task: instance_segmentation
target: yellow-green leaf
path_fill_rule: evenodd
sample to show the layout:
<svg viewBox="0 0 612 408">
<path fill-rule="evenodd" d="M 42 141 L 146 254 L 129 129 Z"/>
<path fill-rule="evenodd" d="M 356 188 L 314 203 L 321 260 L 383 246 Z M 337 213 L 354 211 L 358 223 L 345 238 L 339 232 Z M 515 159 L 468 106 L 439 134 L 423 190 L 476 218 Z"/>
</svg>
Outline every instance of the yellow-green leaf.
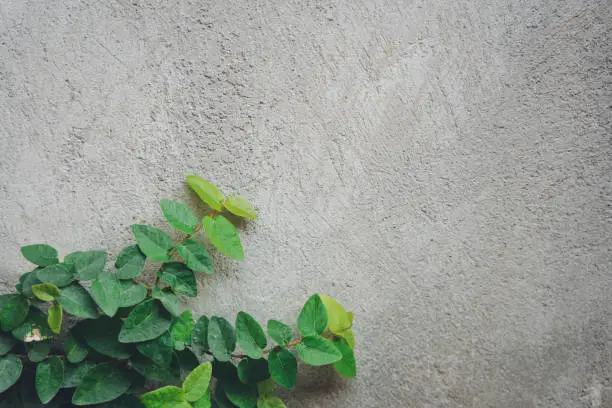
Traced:
<svg viewBox="0 0 612 408">
<path fill-rule="evenodd" d="M 32 290 L 35 297 L 43 301 L 52 301 L 60 295 L 60 291 L 58 287 L 50 283 L 41 283 L 43 284 L 32 285 Z"/>
<path fill-rule="evenodd" d="M 208 390 L 209 385 L 212 373 L 212 364 L 209 362 L 197 366 L 185 379 L 183 385 L 183 389 L 185 397 L 188 401 L 195 402 L 204 396 Z"/>
<path fill-rule="evenodd" d="M 252 205 L 243 197 L 239 195 L 229 196 L 224 200 L 223 204 L 227 210 L 236 215 L 244 218 L 253 219 L 257 219 L 257 215 Z"/>
<path fill-rule="evenodd" d="M 342 332 L 351 328 L 352 324 L 352 318 L 350 318 L 349 314 L 337 301 L 332 298 L 325 295 L 319 295 L 327 311 L 328 319 L 327 326 L 332 333 L 337 334 Z"/>
<path fill-rule="evenodd" d="M 209 216 L 204 217 L 203 224 L 205 230 L 211 242 L 224 254 L 238 260 L 244 259 L 244 251 L 239 237 L 233 224 L 222 215 L 217 215 L 214 219 Z"/>
<path fill-rule="evenodd" d="M 191 406 L 185 398 L 185 394 L 181 388 L 174 386 L 166 386 L 142 395 L 140 398 L 146 408 L 190 408 Z"/>
<path fill-rule="evenodd" d="M 203 202 L 207 204 L 214 209 L 218 211 L 222 209 L 223 195 L 212 183 L 197 176 L 193 175 L 190 175 L 186 177 L 187 182 L 192 189 L 200 198 Z"/>
<path fill-rule="evenodd" d="M 54 333 L 59 334 L 61 330 L 62 320 L 62 306 L 58 303 L 54 303 L 48 310 L 48 322 L 49 326 Z"/>
</svg>

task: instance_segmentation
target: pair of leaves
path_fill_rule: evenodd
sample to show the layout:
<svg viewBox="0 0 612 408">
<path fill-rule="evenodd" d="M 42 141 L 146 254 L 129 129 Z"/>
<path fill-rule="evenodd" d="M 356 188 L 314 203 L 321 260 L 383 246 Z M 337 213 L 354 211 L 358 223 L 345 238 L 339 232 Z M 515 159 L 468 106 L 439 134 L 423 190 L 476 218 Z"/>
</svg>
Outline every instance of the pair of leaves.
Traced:
<svg viewBox="0 0 612 408">
<path fill-rule="evenodd" d="M 210 401 L 209 393 L 208 389 L 212 373 L 212 364 L 209 362 L 198 366 L 185 378 L 182 388 L 175 386 L 168 386 L 152 391 L 141 396 L 141 400 L 146 408 L 162 408 L 166 407 L 179 408 L 191 408 L 190 402 L 194 402 L 196 407 L 200 406 L 204 406 L 205 401 Z"/>
<path fill-rule="evenodd" d="M 190 175 L 186 178 L 189 185 L 196 193 L 204 203 L 205 203 L 215 210 L 221 211 L 223 207 L 235 215 L 245 218 L 252 219 L 256 219 L 257 216 L 251 204 L 242 196 L 229 196 L 224 199 L 223 195 L 212 183 L 197 176 Z"/>
</svg>

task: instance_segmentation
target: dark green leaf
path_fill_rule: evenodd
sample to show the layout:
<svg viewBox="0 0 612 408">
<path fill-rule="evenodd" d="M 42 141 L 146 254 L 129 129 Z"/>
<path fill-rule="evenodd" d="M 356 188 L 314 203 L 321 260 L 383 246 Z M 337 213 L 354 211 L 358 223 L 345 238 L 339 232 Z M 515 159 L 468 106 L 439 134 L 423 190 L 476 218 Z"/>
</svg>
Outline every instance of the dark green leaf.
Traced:
<svg viewBox="0 0 612 408">
<path fill-rule="evenodd" d="M 24 296 L 15 294 L 9 294 L 7 295 L 0 295 L 0 326 L 3 331 L 10 331 L 22 325 L 28 316 L 29 306 L 27 299 Z"/>
<path fill-rule="evenodd" d="M 190 175 L 186 177 L 186 179 L 188 184 L 204 203 L 208 205 L 212 208 L 218 211 L 222 209 L 223 194 L 210 182 L 199 177 L 194 175 Z"/>
<path fill-rule="evenodd" d="M 12 386 L 20 378 L 23 366 L 21 360 L 17 356 L 13 354 L 8 355 L 0 358 L 0 393 L 2 393 Z"/>
<path fill-rule="evenodd" d="M 55 299 L 59 296 L 60 292 L 59 288 L 53 284 L 47 283 L 40 283 L 42 284 L 33 285 L 32 290 L 35 297 L 43 301 L 51 301 Z"/>
<path fill-rule="evenodd" d="M 125 343 L 141 342 L 154 339 L 158 337 L 168 330 L 171 324 L 171 318 L 165 310 L 161 308 L 159 304 L 154 299 L 149 299 L 135 307 L 130 313 L 128 317 L 125 321 L 119 335 L 119 341 Z"/>
<path fill-rule="evenodd" d="M 174 320 L 170 329 L 170 334 L 173 340 L 173 347 L 178 350 L 182 350 L 186 347 L 184 346 L 189 344 L 191 339 L 191 334 L 194 327 L 194 321 L 193 316 L 191 310 L 185 310 L 179 318 Z"/>
<path fill-rule="evenodd" d="M 91 286 L 91 295 L 102 311 L 108 316 L 113 317 L 119 308 L 121 303 L 121 286 L 118 279 L 112 274 L 104 272 L 98 275 L 98 279 L 92 281 Z"/>
<path fill-rule="evenodd" d="M 291 389 L 294 387 L 297 375 L 297 361 L 291 352 L 285 349 L 278 350 L 274 350 L 269 354 L 268 361 L 268 365 L 271 377 L 279 384 L 287 388 Z"/>
<path fill-rule="evenodd" d="M 77 283 L 72 283 L 72 284 L 62 289 L 57 301 L 61 304 L 66 312 L 78 317 L 87 318 L 97 318 L 99 314 L 95 302 L 87 291 L 87 290 Z"/>
<path fill-rule="evenodd" d="M 178 364 L 180 371 L 182 377 L 184 378 L 199 365 L 199 361 L 195 355 L 188 348 L 183 350 L 174 352 L 175 359 Z"/>
<path fill-rule="evenodd" d="M 257 402 L 258 394 L 256 386 L 248 385 L 240 383 L 229 383 L 224 386 L 225 393 L 227 397 L 232 403 L 240 408 L 256 408 Z"/>
<path fill-rule="evenodd" d="M 282 347 L 285 347 L 287 343 L 292 339 L 293 333 L 292 329 L 288 326 L 281 322 L 276 320 L 269 320 L 267 326 L 267 330 L 270 337 L 275 341 Z"/>
<path fill-rule="evenodd" d="M 333 343 L 342 355 L 342 359 L 338 361 L 333 364 L 334 369 L 342 376 L 348 378 L 352 378 L 356 376 L 356 363 L 354 354 L 353 350 L 350 346 L 346 340 L 342 339 L 338 341 Z"/>
<path fill-rule="evenodd" d="M 12 349 L 17 343 L 15 339 L 13 337 L 6 333 L 0 333 L 0 356 L 3 356 L 10 352 Z"/>
<path fill-rule="evenodd" d="M 259 382 L 265 381 L 270 378 L 270 374 L 268 366 L 268 362 L 264 359 L 257 359 L 248 358 L 241 360 L 238 366 L 238 375 L 241 381 L 246 384 L 251 384 L 255 385 Z"/>
<path fill-rule="evenodd" d="M 213 262 L 206 249 L 206 248 L 194 239 L 191 238 L 186 240 L 182 245 L 176 249 L 189 268 L 197 272 L 203 272 L 208 274 L 212 274 L 214 270 Z"/>
<path fill-rule="evenodd" d="M 129 373 L 116 362 L 101 363 L 88 371 L 73 395 L 72 400 L 72 404 L 79 405 L 97 404 L 114 400 L 126 392 L 130 387 L 132 378 Z"/>
<path fill-rule="evenodd" d="M 93 368 L 96 364 L 92 362 L 88 361 L 84 361 L 76 365 L 68 364 L 64 364 L 64 380 L 61 387 L 64 388 L 72 388 L 76 387 L 80 385 L 82 380 L 89 370 Z"/>
<path fill-rule="evenodd" d="M 28 315 L 23 324 L 12 331 L 12 335 L 18 340 L 27 342 L 44 340 L 53 336 L 53 333 L 48 325 L 47 319 L 47 315 L 35 308 L 30 308 Z"/>
<path fill-rule="evenodd" d="M 173 349 L 161 343 L 159 339 L 155 339 L 147 342 L 141 343 L 137 345 L 137 348 L 140 353 L 145 356 L 152 360 L 156 364 L 162 366 L 169 366 L 172 360 L 172 355 Z"/>
<path fill-rule="evenodd" d="M 239 312 L 236 319 L 236 335 L 238 344 L 247 355 L 252 358 L 257 359 L 262 357 L 262 349 L 266 347 L 267 343 L 266 335 L 258 322 L 250 315 L 244 312 Z"/>
<path fill-rule="evenodd" d="M 106 264 L 107 256 L 106 252 L 102 251 L 89 251 L 85 252 L 77 252 L 69 261 L 74 264 L 75 272 L 75 279 L 83 281 L 96 279 L 100 273 L 102 273 Z M 69 262 L 65 260 L 65 264 Z"/>
<path fill-rule="evenodd" d="M 100 353 L 107 356 L 120 359 L 128 359 L 132 354 L 133 350 L 131 345 L 119 342 L 118 337 L 124 323 L 118 318 L 111 318 L 103 317 L 95 320 L 86 320 L 79 323 L 76 329 L 84 338 L 88 346 Z"/>
<path fill-rule="evenodd" d="M 307 364 L 314 366 L 328 365 L 336 362 L 342 359 L 342 354 L 332 342 L 318 335 L 308 335 L 303 338 L 300 344 L 295 347 L 301 359 Z"/>
<path fill-rule="evenodd" d="M 298 328 L 304 336 L 311 334 L 319 334 L 323 332 L 327 326 L 327 321 L 328 321 L 326 308 L 318 294 L 315 294 L 308 299 L 303 308 L 298 318 Z"/>
<path fill-rule="evenodd" d="M 161 281 L 167 283 L 175 293 L 179 293 L 188 296 L 193 297 L 197 296 L 197 285 L 194 274 L 185 264 L 178 262 L 171 262 L 164 264 L 158 274 Z"/>
<path fill-rule="evenodd" d="M 183 389 L 185 397 L 188 401 L 194 402 L 200 399 L 207 393 L 212 373 L 212 364 L 208 362 L 200 365 L 193 370 L 185 379 L 183 383 Z"/>
<path fill-rule="evenodd" d="M 180 302 L 177 296 L 172 293 L 169 288 L 161 289 L 157 286 L 152 289 L 152 298 L 157 299 L 161 302 L 165 309 L 173 316 L 180 316 L 181 312 Z"/>
<path fill-rule="evenodd" d="M 208 342 L 208 333 L 209 319 L 205 316 L 201 316 L 198 320 L 193 329 L 191 335 L 191 347 L 196 355 L 201 355 L 209 349 Z"/>
<path fill-rule="evenodd" d="M 147 294 L 147 289 L 141 284 L 137 284 L 131 281 L 120 281 L 120 298 L 119 307 L 128 307 L 136 305 L 142 302 L 146 298 Z"/>
<path fill-rule="evenodd" d="M 213 376 L 219 381 L 224 383 L 227 382 L 236 382 L 240 381 L 237 372 L 237 367 L 233 363 L 229 362 L 222 362 L 218 360 L 213 360 Z"/>
<path fill-rule="evenodd" d="M 35 384 L 37 393 L 42 403 L 47 404 L 57 393 L 60 389 L 64 379 L 64 365 L 62 360 L 55 356 L 53 356 L 48 359 L 38 364 L 36 370 L 36 375 Z"/>
<path fill-rule="evenodd" d="M 286 406 L 280 398 L 276 397 L 267 397 L 265 398 L 261 398 L 259 399 L 257 404 L 257 408 L 286 408 Z"/>
<path fill-rule="evenodd" d="M 61 331 L 62 322 L 63 318 L 63 312 L 62 307 L 59 303 L 54 303 L 49 307 L 48 312 L 48 318 L 47 320 L 49 327 L 54 333 L 59 334 Z"/>
<path fill-rule="evenodd" d="M 139 249 L 150 259 L 155 262 L 169 261 L 169 252 L 174 246 L 173 242 L 170 236 L 163 231 L 153 227 L 145 225 L 134 224 L 132 227 L 132 231 L 136 239 Z"/>
<path fill-rule="evenodd" d="M 227 397 L 225 389 L 225 385 L 217 383 L 215 391 L 215 399 L 212 403 L 212 408 L 232 408 L 237 407 Z"/>
<path fill-rule="evenodd" d="M 172 227 L 187 234 L 191 234 L 195 233 L 195 229 L 198 227 L 199 223 L 198 219 L 191 209 L 185 204 L 171 200 L 164 199 L 160 201 L 163 214 L 166 219 Z"/>
<path fill-rule="evenodd" d="M 117 278 L 122 279 L 132 279 L 140 275 L 144 267 L 146 261 L 146 257 L 140 250 L 136 244 L 125 248 L 120 252 L 115 263 L 117 269 L 116 274 Z"/>
<path fill-rule="evenodd" d="M 181 388 L 174 386 L 166 386 L 145 394 L 140 397 L 142 402 L 146 408 L 191 408 L 191 405 L 187 401 L 184 393 Z"/>
<path fill-rule="evenodd" d="M 37 272 L 43 268 L 39 267 L 32 271 L 24 274 L 18 279 L 21 285 L 21 292 L 24 296 L 29 297 L 33 297 L 32 286 L 36 284 L 43 283 L 37 279 Z"/>
<path fill-rule="evenodd" d="M 29 261 L 37 265 L 44 266 L 48 266 L 59 262 L 58 257 L 58 253 L 56 249 L 48 245 L 44 244 L 35 244 L 22 247 L 21 250 L 22 255 Z"/>
<path fill-rule="evenodd" d="M 208 216 L 204 217 L 203 224 L 205 230 L 210 240 L 222 253 L 235 259 L 241 260 L 244 259 L 244 253 L 242 245 L 236 229 L 233 224 L 222 215 L 217 215 L 214 219 Z"/>
<path fill-rule="evenodd" d="M 28 359 L 33 362 L 38 363 L 44 360 L 47 356 L 51 350 L 52 343 L 47 340 L 45 341 L 26 343 L 26 347 Z"/>
<path fill-rule="evenodd" d="M 229 361 L 232 353 L 236 345 L 236 337 L 234 329 L 231 324 L 225 318 L 213 316 L 210 321 L 208 329 L 208 343 L 213 356 L 220 361 Z"/>
<path fill-rule="evenodd" d="M 74 279 L 74 274 L 71 266 L 63 264 L 54 264 L 38 270 L 36 273 L 37 278 L 42 282 L 52 284 L 61 287 L 69 285 Z"/>
<path fill-rule="evenodd" d="M 67 360 L 72 363 L 78 363 L 84 360 L 87 356 L 89 352 L 88 348 L 77 339 L 74 335 L 70 334 L 66 340 L 64 344 L 64 349 Z"/>
<path fill-rule="evenodd" d="M 178 361 L 173 361 L 170 367 L 166 365 L 161 365 L 157 364 L 148 358 L 143 356 L 138 355 L 129 360 L 133 367 L 137 372 L 150 381 L 161 382 L 167 384 L 180 384 L 180 369 L 178 365 Z"/>
<path fill-rule="evenodd" d="M 253 219 L 257 219 L 257 216 L 253 207 L 244 197 L 237 195 L 235 196 L 229 196 L 225 199 L 223 203 L 226 209 L 228 209 L 231 213 L 244 218 Z"/>
</svg>

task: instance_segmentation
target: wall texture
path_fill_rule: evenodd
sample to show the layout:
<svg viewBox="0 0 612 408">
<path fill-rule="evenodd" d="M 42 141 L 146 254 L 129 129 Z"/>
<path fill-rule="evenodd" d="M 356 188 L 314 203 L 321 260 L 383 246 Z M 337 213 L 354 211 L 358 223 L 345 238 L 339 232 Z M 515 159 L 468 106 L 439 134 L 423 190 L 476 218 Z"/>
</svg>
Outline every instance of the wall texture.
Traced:
<svg viewBox="0 0 612 408">
<path fill-rule="evenodd" d="M 128 225 L 138 221 L 163 226 L 158 199 L 167 198 L 195 200 L 182 183 L 184 173 L 194 173 L 215 181 L 227 192 L 239 191 L 256 204 L 261 218 L 243 231 L 247 259 L 240 264 L 218 257 L 218 274 L 200 281 L 200 298 L 190 304 L 196 311 L 232 317 L 240 310 L 251 311 L 261 322 L 274 317 L 293 322 L 301 305 L 312 292 L 328 293 L 356 312 L 359 378 L 345 382 L 326 369 L 303 369 L 296 390 L 283 396 L 292 407 L 612 407 L 612 39 L 612 9 L 608 0 L 403 0 L 257 0 L 251 1 L 171 0 L 0 0 L 0 203 L 1 291 L 10 290 L 20 274 L 32 267 L 18 254 L 21 244 L 48 242 L 65 252 L 102 247 L 114 253 L 132 240 Z"/>
</svg>

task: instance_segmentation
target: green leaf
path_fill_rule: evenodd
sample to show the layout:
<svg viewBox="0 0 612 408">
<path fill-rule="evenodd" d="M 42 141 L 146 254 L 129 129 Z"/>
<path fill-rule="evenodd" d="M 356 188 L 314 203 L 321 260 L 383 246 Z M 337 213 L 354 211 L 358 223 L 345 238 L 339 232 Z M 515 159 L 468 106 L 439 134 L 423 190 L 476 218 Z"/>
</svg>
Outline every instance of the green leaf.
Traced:
<svg viewBox="0 0 612 408">
<path fill-rule="evenodd" d="M 194 402 L 202 398 L 207 393 L 212 373 L 212 364 L 209 362 L 197 366 L 185 379 L 183 383 L 183 390 L 185 394 L 185 398 L 189 401 Z"/>
<path fill-rule="evenodd" d="M 179 293 L 188 296 L 193 297 L 197 296 L 197 284 L 193 272 L 185 264 L 178 262 L 170 262 L 164 264 L 158 274 L 161 281 L 167 283 L 175 293 Z"/>
<path fill-rule="evenodd" d="M 338 361 L 333 364 L 334 369 L 342 376 L 348 378 L 352 378 L 356 376 L 356 363 L 354 354 L 353 350 L 346 340 L 341 339 L 343 340 L 333 343 L 342 355 L 342 359 Z"/>
<path fill-rule="evenodd" d="M 171 292 L 169 288 L 161 289 L 159 287 L 155 286 L 152 291 L 152 298 L 157 299 L 161 302 L 164 307 L 171 315 L 176 317 L 181 315 L 181 311 L 180 302 L 178 297 Z"/>
<path fill-rule="evenodd" d="M 235 215 L 245 218 L 250 219 L 257 219 L 257 216 L 253 207 L 244 197 L 238 195 L 234 196 L 229 196 L 224 200 L 223 204 L 225 208 Z"/>
<path fill-rule="evenodd" d="M 220 211 L 222 208 L 223 195 L 212 183 L 197 176 L 190 175 L 186 177 L 187 182 L 194 192 L 199 196 L 201 200 L 215 210 Z"/>
<path fill-rule="evenodd" d="M 64 369 L 64 378 L 61 388 L 72 388 L 77 387 L 81 384 L 82 380 L 85 376 L 96 364 L 92 362 L 88 361 L 84 361 L 80 363 L 75 365 L 65 364 Z"/>
<path fill-rule="evenodd" d="M 232 404 L 236 405 L 240 408 L 256 408 L 257 401 L 258 395 L 256 386 L 247 385 L 240 383 L 229 383 L 224 386 L 225 394 Z"/>
<path fill-rule="evenodd" d="M 185 310 L 178 319 L 175 319 L 169 331 L 173 341 L 174 348 L 178 350 L 182 350 L 190 343 L 191 335 L 193 329 L 195 324 L 191 310 Z"/>
<path fill-rule="evenodd" d="M 130 387 L 132 379 L 128 371 L 123 368 L 116 362 L 101 363 L 89 370 L 74 393 L 72 399 L 72 404 L 79 405 L 97 404 L 114 400 L 126 392 Z"/>
<path fill-rule="evenodd" d="M 264 398 L 272 396 L 273 393 L 275 388 L 275 383 L 273 379 L 269 378 L 266 380 L 258 383 L 257 386 L 260 398 Z"/>
<path fill-rule="evenodd" d="M 269 320 L 267 324 L 267 330 L 270 337 L 275 341 L 282 347 L 286 346 L 293 336 L 293 332 L 291 328 L 283 323 L 279 321 L 275 320 Z"/>
<path fill-rule="evenodd" d="M 71 363 L 78 363 L 84 360 L 87 356 L 90 350 L 83 344 L 71 333 L 64 343 L 64 349 L 67 360 Z"/>
<path fill-rule="evenodd" d="M 43 283 L 32 286 L 32 290 L 35 297 L 43 301 L 52 301 L 56 299 L 60 295 L 60 291 L 58 287 L 52 284 L 48 283 Z"/>
<path fill-rule="evenodd" d="M 259 399 L 257 404 L 257 408 L 286 408 L 286 406 L 280 398 L 276 397 L 268 397 L 266 398 L 261 398 Z"/>
<path fill-rule="evenodd" d="M 62 307 L 59 303 L 54 303 L 49 307 L 48 312 L 48 318 L 47 320 L 49 327 L 54 333 L 59 334 L 61 331 L 62 322 L 63 318 L 63 312 Z"/>
<path fill-rule="evenodd" d="M 106 264 L 107 256 L 106 252 L 102 251 L 89 251 L 85 252 L 77 252 L 72 255 L 72 257 L 67 260 L 65 258 L 65 263 L 73 263 L 75 270 L 75 279 L 83 281 L 96 279 L 100 273 L 102 273 Z"/>
<path fill-rule="evenodd" d="M 64 365 L 62 360 L 55 356 L 53 356 L 48 359 L 38 364 L 36 370 L 35 384 L 37 393 L 42 403 L 47 404 L 57 393 L 60 389 L 64 379 Z"/>
<path fill-rule="evenodd" d="M 262 349 L 266 347 L 267 343 L 266 336 L 261 326 L 252 316 L 244 312 L 239 312 L 236 319 L 236 335 L 238 344 L 249 357 L 257 359 L 262 357 Z"/>
<path fill-rule="evenodd" d="M 239 378 L 243 383 L 248 384 L 256 384 L 263 381 L 267 380 L 270 376 L 268 365 L 268 362 L 264 359 L 258 359 L 246 358 L 241 360 L 238 366 L 238 374 Z"/>
<path fill-rule="evenodd" d="M 172 355 L 173 349 L 161 343 L 159 338 L 150 341 L 138 344 L 137 347 L 138 350 L 141 354 L 150 359 L 156 364 L 162 366 L 169 366 L 172 360 Z"/>
<path fill-rule="evenodd" d="M 28 316 L 29 306 L 27 299 L 24 296 L 15 294 L 9 294 L 7 295 L 0 295 L 0 326 L 3 331 L 10 331 L 22 325 Z"/>
<path fill-rule="evenodd" d="M 17 343 L 15 339 L 11 336 L 8 334 L 4 333 L 0 333 L 0 356 L 3 356 L 10 352 L 12 349 Z"/>
<path fill-rule="evenodd" d="M 332 342 L 318 335 L 310 335 L 303 337 L 302 342 L 295 347 L 301 359 L 307 364 L 314 366 L 328 365 L 336 362 L 342 359 L 342 354 L 335 346 Z"/>
<path fill-rule="evenodd" d="M 187 234 L 191 234 L 195 233 L 195 229 L 199 226 L 198 218 L 188 206 L 182 203 L 171 200 L 164 199 L 159 202 L 164 216 L 170 225 L 176 229 Z"/>
<path fill-rule="evenodd" d="M 26 273 L 21 276 L 19 280 L 21 287 L 21 292 L 24 296 L 29 297 L 33 297 L 32 286 L 36 284 L 41 283 L 37 277 L 37 272 L 43 268 L 39 267 L 34 270 Z"/>
<path fill-rule="evenodd" d="M 212 274 L 214 270 L 213 262 L 206 249 L 196 240 L 191 238 L 186 240 L 182 245 L 176 249 L 189 268 L 197 272 L 203 272 L 208 274 Z"/>
<path fill-rule="evenodd" d="M 179 366 L 182 377 L 185 377 L 200 364 L 198 359 L 188 348 L 183 350 L 177 351 L 174 352 L 175 359 Z"/>
<path fill-rule="evenodd" d="M 207 389 L 205 394 L 198 400 L 193 403 L 193 408 L 211 408 L 210 389 Z"/>
<path fill-rule="evenodd" d="M 141 402 L 139 398 L 134 395 L 126 394 L 112 401 L 95 406 L 95 408 L 142 408 L 145 406 Z"/>
<path fill-rule="evenodd" d="M 49 327 L 47 320 L 47 315 L 35 308 L 30 308 L 28 315 L 23 324 L 16 328 L 11 332 L 14 337 L 22 342 L 39 341 L 52 337 L 53 333 Z"/>
<path fill-rule="evenodd" d="M 213 362 L 213 375 L 218 381 L 223 383 L 230 382 L 236 382 L 240 381 L 237 372 L 237 368 L 231 361 L 223 362 L 215 359 Z"/>
<path fill-rule="evenodd" d="M 349 329 L 342 332 L 338 333 L 338 335 L 345 339 L 350 347 L 353 348 L 355 347 L 355 340 L 353 330 Z"/>
<path fill-rule="evenodd" d="M 72 283 L 72 284 L 62 289 L 57 301 L 61 304 L 66 312 L 78 317 L 87 318 L 97 318 L 99 315 L 95 302 L 87 291 L 87 290 L 77 283 Z"/>
<path fill-rule="evenodd" d="M 157 364 L 148 358 L 140 355 L 135 355 L 130 361 L 135 371 L 150 381 L 160 382 L 166 384 L 180 384 L 180 371 L 177 360 L 174 360 L 170 366 Z"/>
<path fill-rule="evenodd" d="M 330 297 L 323 295 L 319 295 L 322 301 L 327 312 L 328 319 L 327 326 L 331 332 L 337 334 L 349 329 L 352 327 L 352 321 L 349 317 L 348 313 L 337 301 Z"/>
<path fill-rule="evenodd" d="M 231 354 L 234 350 L 236 345 L 236 337 L 234 329 L 228 321 L 221 317 L 213 316 L 210 321 L 208 329 L 208 343 L 213 356 L 218 360 L 223 362 L 230 360 Z"/>
<path fill-rule="evenodd" d="M 292 353 L 285 349 L 276 350 L 276 349 L 269 353 L 268 362 L 269 371 L 272 378 L 279 384 L 287 388 L 291 389 L 294 387 L 297 375 L 297 361 Z"/>
<path fill-rule="evenodd" d="M 132 279 L 140 275 L 145 265 L 146 259 L 145 255 L 142 253 L 137 245 L 133 245 L 125 248 L 120 252 L 115 263 L 115 267 L 117 268 L 116 275 L 118 279 Z"/>
<path fill-rule="evenodd" d="M 8 389 L 17 382 L 18 379 L 20 378 L 23 366 L 21 360 L 17 356 L 13 354 L 8 355 L 0 358 L 0 393 L 2 393 Z"/>
<path fill-rule="evenodd" d="M 37 265 L 44 266 L 48 266 L 59 262 L 58 257 L 58 253 L 56 249 L 48 245 L 44 244 L 35 244 L 22 247 L 21 250 L 22 255 L 29 261 Z"/>
<path fill-rule="evenodd" d="M 328 318 L 326 309 L 319 295 L 314 293 L 306 302 L 298 318 L 298 328 L 304 336 L 311 334 L 319 334 L 323 332 L 327 326 Z"/>
<path fill-rule="evenodd" d="M 120 294 L 119 307 L 128 307 L 136 305 L 142 302 L 146 298 L 147 294 L 147 289 L 141 284 L 137 284 L 131 281 L 119 281 L 120 289 Z"/>
<path fill-rule="evenodd" d="M 191 333 L 191 348 L 193 352 L 197 355 L 201 355 L 209 349 L 208 340 L 208 333 L 209 319 L 205 316 L 201 316 L 198 320 L 193 329 Z"/>
<path fill-rule="evenodd" d="M 119 359 L 128 359 L 132 354 L 133 350 L 131 345 L 119 342 L 118 339 L 123 323 L 121 319 L 117 318 L 111 318 L 104 317 L 94 320 L 86 320 L 79 323 L 76 329 L 82 336 L 85 340 L 88 346 L 100 353 L 107 356 Z"/>
<path fill-rule="evenodd" d="M 68 286 L 74 279 L 74 274 L 71 266 L 63 264 L 55 264 L 46 267 L 42 269 L 37 270 L 36 273 L 37 278 L 42 282 L 52 284 L 58 287 Z"/>
<path fill-rule="evenodd" d="M 158 262 L 168 261 L 170 259 L 169 252 L 174 246 L 173 242 L 170 236 L 163 231 L 153 227 L 145 225 L 134 224 L 132 227 L 132 231 L 136 239 L 139 248 L 151 261 Z"/>
<path fill-rule="evenodd" d="M 52 346 L 50 341 L 42 341 L 40 342 L 36 342 L 26 343 L 26 347 L 28 358 L 31 362 L 38 363 L 44 360 L 47 356 L 51 350 L 51 346 Z"/>
<path fill-rule="evenodd" d="M 244 251 L 238 234 L 234 225 L 222 215 L 217 215 L 214 219 L 208 216 L 204 217 L 203 224 L 205 230 L 211 242 L 224 254 L 238 260 L 244 259 Z"/>
<path fill-rule="evenodd" d="M 111 317 L 115 315 L 121 304 L 121 286 L 118 279 L 113 275 L 109 273 L 101 273 L 98 278 L 91 283 L 91 295 L 92 297 L 103 312 L 107 315 Z"/>
<path fill-rule="evenodd" d="M 183 389 L 175 386 L 166 386 L 142 395 L 140 398 L 146 408 L 191 408 L 191 405 L 187 401 Z"/>
<path fill-rule="evenodd" d="M 158 337 L 168 330 L 172 321 L 170 316 L 160 306 L 155 300 L 149 299 L 140 304 L 133 309 L 125 321 L 119 335 L 119 341 L 123 343 L 130 343 L 147 341 Z"/>
</svg>

